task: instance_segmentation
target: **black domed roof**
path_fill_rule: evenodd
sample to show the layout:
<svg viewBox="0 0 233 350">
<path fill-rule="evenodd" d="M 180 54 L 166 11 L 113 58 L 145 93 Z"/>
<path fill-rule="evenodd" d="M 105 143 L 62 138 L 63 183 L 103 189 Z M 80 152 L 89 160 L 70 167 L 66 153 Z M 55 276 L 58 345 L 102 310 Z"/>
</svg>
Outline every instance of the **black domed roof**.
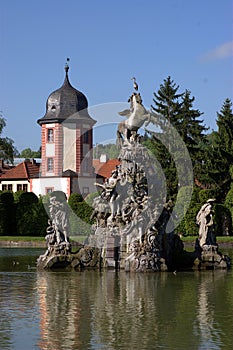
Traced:
<svg viewBox="0 0 233 350">
<path fill-rule="evenodd" d="M 75 115 L 75 119 L 79 118 L 84 119 L 88 119 L 91 121 L 95 122 L 89 115 L 87 110 L 88 106 L 88 102 L 86 97 L 83 93 L 76 89 L 70 84 L 68 74 L 69 67 L 67 64 L 65 67 L 65 79 L 63 84 L 61 87 L 50 94 L 47 100 L 46 107 L 46 112 L 44 116 L 37 121 L 40 125 L 46 123 L 61 122 L 70 117 Z M 77 113 L 81 111 L 83 113 Z"/>
</svg>

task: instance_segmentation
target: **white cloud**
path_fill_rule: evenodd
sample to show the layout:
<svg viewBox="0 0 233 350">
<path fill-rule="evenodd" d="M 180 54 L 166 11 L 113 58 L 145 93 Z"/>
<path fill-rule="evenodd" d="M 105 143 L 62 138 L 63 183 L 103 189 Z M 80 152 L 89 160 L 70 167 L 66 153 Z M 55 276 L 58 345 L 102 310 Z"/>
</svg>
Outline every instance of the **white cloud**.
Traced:
<svg viewBox="0 0 233 350">
<path fill-rule="evenodd" d="M 201 61 L 219 60 L 222 59 L 233 56 L 233 41 L 229 41 L 231 42 L 227 42 L 217 47 L 213 50 L 208 52 L 200 57 Z"/>
</svg>

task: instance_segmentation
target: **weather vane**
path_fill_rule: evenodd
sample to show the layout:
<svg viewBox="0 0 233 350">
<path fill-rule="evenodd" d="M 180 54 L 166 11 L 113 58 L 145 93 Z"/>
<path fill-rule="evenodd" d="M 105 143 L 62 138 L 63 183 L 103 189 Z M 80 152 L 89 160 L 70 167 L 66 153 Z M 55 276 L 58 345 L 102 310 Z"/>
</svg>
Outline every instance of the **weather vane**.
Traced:
<svg viewBox="0 0 233 350">
<path fill-rule="evenodd" d="M 66 60 L 65 69 L 67 73 L 69 69 L 69 64 L 68 63 L 70 60 L 70 58 L 67 58 Z"/>
<path fill-rule="evenodd" d="M 138 85 L 136 81 L 136 79 L 137 78 L 133 77 L 130 79 L 133 80 L 133 86 L 136 92 L 137 90 L 138 92 Z"/>
</svg>

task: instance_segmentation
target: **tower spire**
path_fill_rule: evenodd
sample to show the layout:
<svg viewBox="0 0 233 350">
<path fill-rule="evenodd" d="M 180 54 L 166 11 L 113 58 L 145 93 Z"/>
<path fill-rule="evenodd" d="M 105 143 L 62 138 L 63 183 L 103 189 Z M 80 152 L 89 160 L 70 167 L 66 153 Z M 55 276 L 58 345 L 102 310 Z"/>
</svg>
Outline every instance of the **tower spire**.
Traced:
<svg viewBox="0 0 233 350">
<path fill-rule="evenodd" d="M 69 66 L 68 62 L 70 61 L 70 58 L 68 58 L 66 59 L 65 70 L 67 76 L 68 74 Z"/>
</svg>

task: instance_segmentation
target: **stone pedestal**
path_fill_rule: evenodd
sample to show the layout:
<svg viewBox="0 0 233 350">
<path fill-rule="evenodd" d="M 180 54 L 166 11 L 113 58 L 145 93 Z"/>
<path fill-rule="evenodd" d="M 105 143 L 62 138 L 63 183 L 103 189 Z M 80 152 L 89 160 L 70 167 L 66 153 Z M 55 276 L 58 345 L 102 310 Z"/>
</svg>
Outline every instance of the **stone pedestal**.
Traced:
<svg viewBox="0 0 233 350">
<path fill-rule="evenodd" d="M 99 248 L 95 248 L 88 246 L 84 246 L 80 245 L 76 252 L 71 252 L 71 244 L 63 242 L 62 243 L 53 245 L 54 246 L 49 246 L 46 252 L 38 258 L 37 263 L 37 268 L 40 270 L 66 269 L 68 270 L 72 269 L 93 268 L 100 268 L 101 264 L 101 257 Z"/>
<path fill-rule="evenodd" d="M 222 269 L 226 269 L 230 268 L 230 260 L 228 256 L 224 255 L 218 251 L 218 245 L 205 245 L 201 248 L 197 239 L 196 244 L 196 249 L 195 251 L 197 256 L 194 262 L 193 269 L 196 270 L 211 270 Z"/>
</svg>

